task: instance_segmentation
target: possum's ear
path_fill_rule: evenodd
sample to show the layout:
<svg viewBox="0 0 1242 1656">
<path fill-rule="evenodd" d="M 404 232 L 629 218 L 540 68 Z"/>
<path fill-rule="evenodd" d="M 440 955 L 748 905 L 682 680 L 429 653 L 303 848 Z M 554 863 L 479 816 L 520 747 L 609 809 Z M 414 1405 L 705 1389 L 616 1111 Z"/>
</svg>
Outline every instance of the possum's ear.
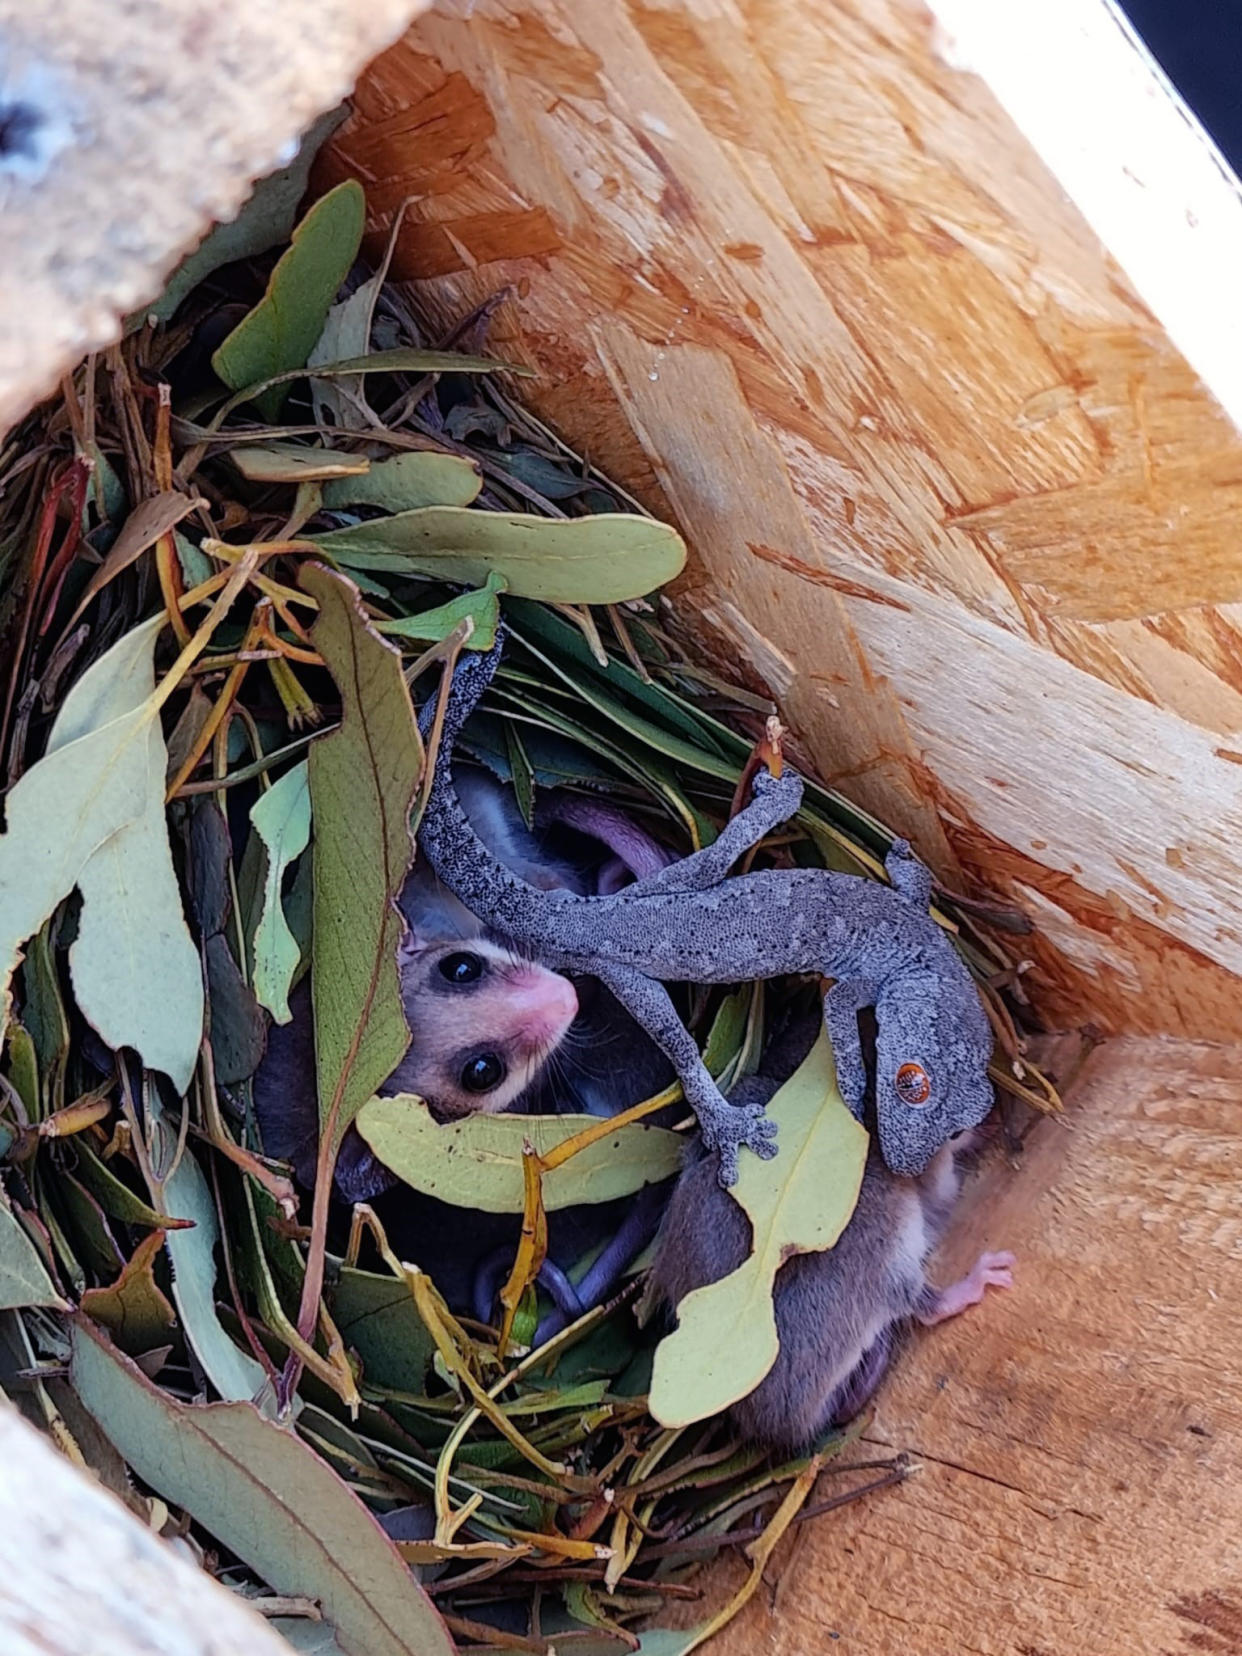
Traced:
<svg viewBox="0 0 1242 1656">
<path fill-rule="evenodd" d="M 416 863 L 399 895 L 398 906 L 407 926 L 398 949 L 398 962 L 407 961 L 432 945 L 474 938 L 482 932 L 481 924 L 460 901 L 441 884 L 427 864 Z"/>
<path fill-rule="evenodd" d="M 653 875 L 677 859 L 675 855 L 646 832 L 638 823 L 611 804 L 558 791 L 548 798 L 541 815 L 544 821 L 558 823 L 595 840 L 614 854 L 600 865 L 596 887 L 598 894 L 607 895 L 620 889 L 632 879 L 640 880 Z"/>
</svg>

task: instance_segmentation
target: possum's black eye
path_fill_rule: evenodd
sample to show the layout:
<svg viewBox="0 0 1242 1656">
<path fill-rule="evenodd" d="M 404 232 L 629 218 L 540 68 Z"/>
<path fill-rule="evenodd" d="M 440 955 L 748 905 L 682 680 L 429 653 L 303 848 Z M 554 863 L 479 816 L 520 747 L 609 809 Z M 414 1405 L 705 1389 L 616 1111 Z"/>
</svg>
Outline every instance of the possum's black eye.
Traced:
<svg viewBox="0 0 1242 1656">
<path fill-rule="evenodd" d="M 503 1061 L 497 1054 L 483 1054 L 472 1059 L 464 1068 L 461 1075 L 461 1085 L 466 1092 L 483 1093 L 492 1090 L 503 1082 L 508 1072 Z"/>
<path fill-rule="evenodd" d="M 448 982 L 456 986 L 462 986 L 474 983 L 482 977 L 485 964 L 479 955 L 467 952 L 455 952 L 443 958 L 439 963 L 439 971 Z"/>
</svg>

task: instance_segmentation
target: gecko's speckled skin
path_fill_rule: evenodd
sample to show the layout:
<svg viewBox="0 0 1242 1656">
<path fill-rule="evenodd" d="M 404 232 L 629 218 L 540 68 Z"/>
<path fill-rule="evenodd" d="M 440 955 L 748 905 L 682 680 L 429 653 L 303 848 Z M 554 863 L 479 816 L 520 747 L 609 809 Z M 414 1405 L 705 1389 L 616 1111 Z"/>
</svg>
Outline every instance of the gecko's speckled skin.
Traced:
<svg viewBox="0 0 1242 1656">
<path fill-rule="evenodd" d="M 886 864 L 892 886 L 824 870 L 768 870 L 725 879 L 735 860 L 799 808 L 803 784 L 793 772 L 755 777 L 754 797 L 710 846 L 609 896 L 587 896 L 532 888 L 496 862 L 475 834 L 454 792 L 448 755 L 495 671 L 504 645 L 502 633 L 491 652 L 458 661 L 444 724 L 439 764 L 418 837 L 422 852 L 445 885 L 490 925 L 555 970 L 591 974 L 603 982 L 667 1055 L 699 1120 L 705 1144 L 720 1151 L 721 1183 L 735 1182 L 739 1145 L 767 1158 L 775 1153 L 775 1130 L 757 1105 L 732 1106 L 721 1096 L 663 985 L 667 982 L 736 983 L 810 971 L 836 980 L 823 1005 L 843 1097 L 860 1117 L 866 1079 L 856 1015 L 860 1007 L 875 1006 L 878 1026 L 876 1098 L 880 1148 L 890 1170 L 917 1176 L 951 1135 L 978 1124 L 993 1105 L 987 1067 L 993 1047 L 990 1025 L 969 973 L 928 911 L 931 876 L 903 841 L 896 842 Z M 435 704 L 429 702 L 421 720 L 426 734 Z"/>
</svg>

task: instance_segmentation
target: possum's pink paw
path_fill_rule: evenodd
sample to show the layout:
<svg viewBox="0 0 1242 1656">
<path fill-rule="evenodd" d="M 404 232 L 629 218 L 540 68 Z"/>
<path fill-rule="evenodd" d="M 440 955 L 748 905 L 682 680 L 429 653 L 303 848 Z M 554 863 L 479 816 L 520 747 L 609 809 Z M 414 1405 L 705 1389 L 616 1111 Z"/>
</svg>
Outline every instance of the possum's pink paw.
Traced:
<svg viewBox="0 0 1242 1656">
<path fill-rule="evenodd" d="M 919 1316 L 919 1321 L 930 1326 L 958 1315 L 981 1300 L 989 1286 L 1004 1289 L 1012 1287 L 1012 1271 L 1017 1257 L 1011 1252 L 984 1252 L 969 1273 L 957 1282 L 938 1292 L 934 1305 Z"/>
</svg>

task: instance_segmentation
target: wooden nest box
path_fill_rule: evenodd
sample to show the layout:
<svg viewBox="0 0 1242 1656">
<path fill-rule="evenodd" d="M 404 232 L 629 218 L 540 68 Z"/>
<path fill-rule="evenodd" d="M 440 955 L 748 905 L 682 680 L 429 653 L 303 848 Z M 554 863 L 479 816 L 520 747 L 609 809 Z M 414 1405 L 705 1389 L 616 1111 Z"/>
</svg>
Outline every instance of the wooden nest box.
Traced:
<svg viewBox="0 0 1242 1656">
<path fill-rule="evenodd" d="M 1091 1025 L 1110 1038 L 1087 1061 L 1064 1121 L 1041 1123 L 1017 1172 L 997 1163 L 969 1191 L 945 1268 L 990 1245 L 1018 1253 L 1018 1287 L 915 1345 L 882 1395 L 872 1436 L 922 1467 L 906 1484 L 805 1528 L 762 1595 L 718 1642 L 721 1651 L 1097 1656 L 1107 1651 L 1234 1651 L 1242 1634 L 1242 1311 L 1236 1290 L 1242 1109 L 1242 342 L 1242 208 L 1234 180 L 1104 0 L 737 0 L 443 0 L 362 75 L 352 116 L 319 156 L 317 187 L 354 175 L 367 187 L 374 254 L 406 202 L 393 270 L 446 325 L 500 290 L 488 346 L 537 370 L 528 397 L 550 425 L 687 537 L 692 565 L 671 598 L 680 624 L 743 681 L 772 697 L 820 775 L 910 837 L 951 889 L 1017 901 L 1036 921 L 1025 988 L 1051 1028 Z M 295 119 L 269 104 L 273 161 Z M 43 382 L 77 352 L 47 340 Z M 144 272 L 152 293 L 185 235 Z"/>
</svg>

